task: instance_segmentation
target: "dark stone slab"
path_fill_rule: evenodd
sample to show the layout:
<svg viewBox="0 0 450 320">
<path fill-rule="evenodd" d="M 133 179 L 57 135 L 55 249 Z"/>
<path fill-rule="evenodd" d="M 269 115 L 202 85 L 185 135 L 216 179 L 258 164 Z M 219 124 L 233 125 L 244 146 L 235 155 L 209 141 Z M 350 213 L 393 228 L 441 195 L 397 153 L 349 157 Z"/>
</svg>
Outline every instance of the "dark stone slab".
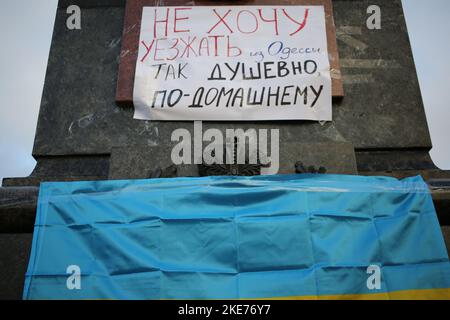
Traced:
<svg viewBox="0 0 450 320">
<path fill-rule="evenodd" d="M 443 235 L 447 248 L 447 250 L 450 257 L 450 226 L 443 226 L 442 228 L 441 226 L 442 233 L 443 231 Z"/>
<path fill-rule="evenodd" d="M 393 150 L 379 150 L 363 151 L 361 150 L 356 153 L 357 166 L 360 173 L 365 172 L 376 172 L 385 171 L 387 172 L 411 170 L 434 170 L 438 169 L 434 164 L 427 150 L 420 149 L 412 150 L 401 150 L 395 149 Z"/>
<path fill-rule="evenodd" d="M 331 143 L 296 143 L 293 142 L 284 144 L 282 142 L 279 149 L 283 151 L 280 154 L 280 174 L 291 174 L 295 172 L 295 165 L 300 163 L 307 171 L 297 173 L 308 173 L 308 168 L 314 167 L 316 171 L 321 168 L 326 169 L 323 173 L 334 174 L 357 174 L 357 170 L 355 156 L 354 148 L 352 144 L 343 142 Z"/>
<path fill-rule="evenodd" d="M 6 233 L 10 232 L 14 233 L 21 232 L 32 232 L 35 218 L 38 196 L 38 187 L 22 187 L 8 188 L 0 187 L 0 233 Z"/>
<path fill-rule="evenodd" d="M 352 1 L 333 1 L 338 43 L 346 94 L 342 101 L 335 101 L 333 105 L 334 121 L 326 124 L 303 121 L 261 122 L 245 122 L 238 126 L 245 128 L 280 128 L 280 141 L 309 143 L 328 142 L 350 142 L 357 150 L 418 148 L 429 149 L 431 144 L 400 0 L 379 0 L 372 3 L 382 6 L 383 25 L 381 30 L 366 30 L 365 25 L 367 1 L 356 0 Z M 68 30 L 65 25 L 67 15 L 63 9 L 58 10 L 56 20 L 45 85 L 33 152 L 34 156 L 46 156 L 82 154 L 110 154 L 113 147 L 124 147 L 134 145 L 168 145 L 173 129 L 192 126 L 192 122 L 166 122 L 133 120 L 133 108 L 119 108 L 114 101 L 120 52 L 124 12 L 124 7 L 92 7 L 82 11 L 82 30 Z M 232 127 L 236 123 L 206 122 L 203 127 L 216 127 L 223 130 Z"/>
<path fill-rule="evenodd" d="M 357 148 L 400 148 L 417 147 L 432 148 L 411 49 L 400 1 L 379 1 L 332 1 L 335 8 L 335 20 L 338 31 L 338 44 L 339 48 L 346 95 L 341 105 L 333 109 L 336 126 L 337 130 Z M 382 16 L 382 30 L 368 30 L 365 26 L 366 16 L 366 10 L 368 5 L 380 5 Z"/>
<path fill-rule="evenodd" d="M 17 300 L 22 299 L 23 288 L 26 270 L 27 270 L 33 234 L 32 233 L 12 234 L 4 234 L 0 233 L 0 300 Z"/>
<path fill-rule="evenodd" d="M 39 156 L 98 154 L 109 154 L 111 144 L 126 142 L 128 131 L 118 130 L 123 119 L 128 119 L 131 114 L 117 107 L 114 101 L 115 89 L 124 11 L 123 7 L 95 7 L 82 10 L 82 30 L 70 30 L 65 27 L 67 15 L 64 9 L 58 9 L 57 12 L 52 43 L 35 139 L 33 154 Z M 130 123 L 126 125 L 132 129 L 136 129 Z"/>
<path fill-rule="evenodd" d="M 49 181 L 62 181 L 85 180 L 102 180 L 107 179 L 109 167 L 109 154 L 107 155 L 100 155 L 78 156 L 74 155 L 68 156 L 37 157 L 37 165 L 29 177 L 21 178 L 7 178 L 3 179 L 3 187 L 38 186 L 40 182 Z"/>
<path fill-rule="evenodd" d="M 172 164 L 170 157 L 170 150 L 162 146 L 134 146 L 132 147 L 121 147 L 113 148 L 111 156 L 110 170 L 108 179 L 143 179 L 150 178 L 155 170 L 164 170 L 171 166 Z M 177 176 L 198 176 L 198 170 L 196 165 L 181 165 L 177 167 Z"/>
<path fill-rule="evenodd" d="M 326 173 L 347 174 L 357 174 L 354 150 L 353 146 L 348 143 L 281 143 L 280 148 L 284 151 L 280 153 L 279 166 L 279 174 L 292 174 L 296 173 L 296 165 L 299 161 L 306 171 L 301 173 L 307 173 L 309 168 L 314 167 L 316 171 L 321 167 L 325 169 Z M 109 179 L 135 179 L 150 178 L 153 172 L 159 168 L 163 170 L 172 165 L 171 152 L 174 142 L 165 146 L 143 146 L 123 147 L 113 148 L 111 156 Z M 194 159 L 192 156 L 192 164 L 177 166 L 177 176 L 199 176 L 198 166 L 194 164 Z"/>
<path fill-rule="evenodd" d="M 438 214 L 439 221 L 441 225 L 450 226 L 450 171 L 440 171 L 440 176 L 438 173 L 434 176 L 429 177 L 427 181 L 432 191 L 434 205 L 436 210 Z M 450 231 L 450 228 L 447 230 Z"/>
</svg>

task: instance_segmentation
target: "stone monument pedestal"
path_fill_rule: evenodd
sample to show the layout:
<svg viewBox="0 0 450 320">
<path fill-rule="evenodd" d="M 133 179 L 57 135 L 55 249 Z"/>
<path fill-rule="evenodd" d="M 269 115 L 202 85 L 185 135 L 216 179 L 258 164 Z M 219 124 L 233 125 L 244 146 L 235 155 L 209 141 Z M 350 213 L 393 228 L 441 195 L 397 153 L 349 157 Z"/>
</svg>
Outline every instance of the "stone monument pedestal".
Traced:
<svg viewBox="0 0 450 320">
<path fill-rule="evenodd" d="M 170 138 L 173 131 L 182 127 L 193 132 L 193 122 L 142 121 L 133 119 L 133 107 L 116 103 L 116 87 L 120 60 L 129 53 L 121 47 L 123 34 L 131 31 L 123 29 L 127 2 L 123 0 L 60 0 L 58 7 L 33 152 L 37 165 L 30 177 L 4 179 L 0 194 L 0 298 L 20 298 L 31 243 L 39 183 L 45 181 L 64 181 L 150 178 L 154 177 L 197 176 L 207 173 L 197 164 L 172 166 L 170 154 L 174 144 Z M 333 12 L 341 70 L 331 74 L 343 82 L 345 96 L 333 100 L 333 121 L 325 124 L 305 121 L 241 122 L 203 122 L 203 129 L 214 128 L 223 131 L 232 128 L 279 129 L 280 164 L 279 173 L 324 172 L 328 173 L 390 176 L 399 178 L 421 174 L 429 185 L 447 243 L 450 247 L 450 172 L 439 170 L 432 162 L 428 152 L 432 147 L 402 8 L 400 0 L 377 0 L 370 2 L 382 8 L 382 30 L 370 30 L 365 27 L 367 0 L 332 0 Z M 82 30 L 69 30 L 66 26 L 66 6 L 76 4 L 81 7 Z M 232 1 L 233 5 L 259 3 L 255 1 Z M 216 1 L 200 1 L 201 5 L 216 5 Z"/>
</svg>

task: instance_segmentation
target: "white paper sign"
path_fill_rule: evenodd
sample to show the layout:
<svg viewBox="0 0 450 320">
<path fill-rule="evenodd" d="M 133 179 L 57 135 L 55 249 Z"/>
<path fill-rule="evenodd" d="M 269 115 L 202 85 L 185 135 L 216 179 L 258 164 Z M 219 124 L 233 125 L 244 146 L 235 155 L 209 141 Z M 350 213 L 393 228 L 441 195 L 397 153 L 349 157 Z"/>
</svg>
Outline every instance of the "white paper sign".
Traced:
<svg viewBox="0 0 450 320">
<path fill-rule="evenodd" d="M 331 121 L 332 117 L 330 68 L 328 57 L 324 7 L 320 6 L 196 6 L 192 7 L 144 7 L 143 11 L 133 96 L 135 111 L 134 118 L 150 120 L 288 120 L 294 119 Z"/>
</svg>

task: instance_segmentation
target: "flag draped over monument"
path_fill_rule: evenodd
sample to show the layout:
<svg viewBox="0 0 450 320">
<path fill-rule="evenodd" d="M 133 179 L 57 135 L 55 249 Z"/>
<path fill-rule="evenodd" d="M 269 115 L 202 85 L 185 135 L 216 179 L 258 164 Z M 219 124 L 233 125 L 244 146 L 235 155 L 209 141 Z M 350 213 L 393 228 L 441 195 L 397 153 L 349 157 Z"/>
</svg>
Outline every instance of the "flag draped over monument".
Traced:
<svg viewBox="0 0 450 320">
<path fill-rule="evenodd" d="M 86 299 L 269 298 L 448 298 L 450 294 L 450 264 L 431 198 L 427 186 L 420 177 L 397 180 L 392 178 L 326 175 L 285 175 L 279 176 L 184 178 L 164 179 L 42 183 L 41 187 L 31 256 L 24 291 L 24 299 Z"/>
</svg>

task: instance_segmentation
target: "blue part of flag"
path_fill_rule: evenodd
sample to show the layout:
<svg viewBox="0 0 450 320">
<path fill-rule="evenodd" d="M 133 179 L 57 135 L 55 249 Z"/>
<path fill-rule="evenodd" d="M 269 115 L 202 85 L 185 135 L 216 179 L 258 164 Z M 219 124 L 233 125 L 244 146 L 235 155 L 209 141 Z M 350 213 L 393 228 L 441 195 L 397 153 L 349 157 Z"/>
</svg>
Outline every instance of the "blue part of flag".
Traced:
<svg viewBox="0 0 450 320">
<path fill-rule="evenodd" d="M 221 177 L 41 183 L 32 250 L 24 288 L 23 299 L 205 299 L 335 297 L 377 294 L 388 298 L 398 292 L 435 291 L 448 296 L 450 285 L 450 263 L 429 190 L 420 176 L 401 180 L 395 178 L 331 175 L 279 175 L 248 177 Z M 379 268 L 379 286 L 372 285 L 377 281 L 368 266 Z"/>
</svg>

